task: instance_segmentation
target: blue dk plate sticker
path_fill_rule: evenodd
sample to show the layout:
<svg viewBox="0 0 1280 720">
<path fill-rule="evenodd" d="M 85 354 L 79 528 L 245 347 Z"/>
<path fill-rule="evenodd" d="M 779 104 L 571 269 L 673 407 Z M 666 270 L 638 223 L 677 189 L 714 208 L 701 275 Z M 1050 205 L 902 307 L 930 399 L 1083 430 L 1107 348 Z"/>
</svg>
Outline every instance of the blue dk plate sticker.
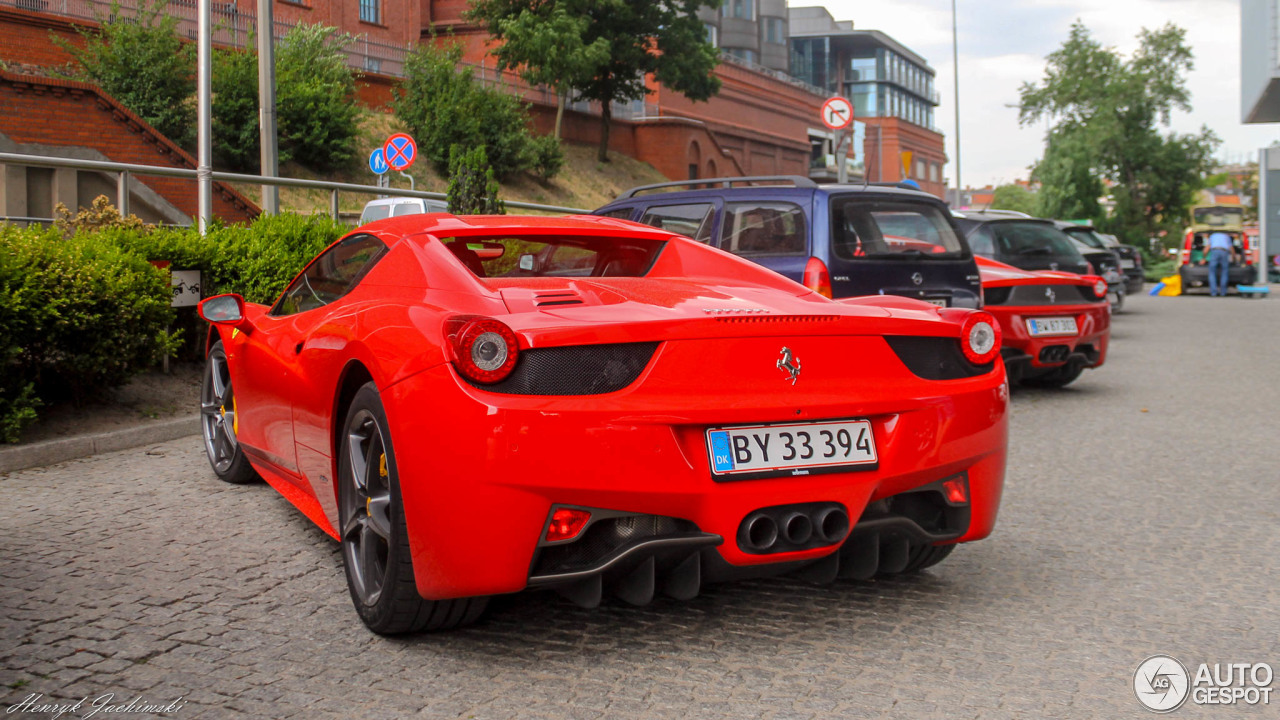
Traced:
<svg viewBox="0 0 1280 720">
<path fill-rule="evenodd" d="M 727 431 L 713 431 L 709 435 L 712 451 L 712 457 L 713 467 L 716 472 L 725 472 L 734 470 L 735 467 Z"/>
</svg>

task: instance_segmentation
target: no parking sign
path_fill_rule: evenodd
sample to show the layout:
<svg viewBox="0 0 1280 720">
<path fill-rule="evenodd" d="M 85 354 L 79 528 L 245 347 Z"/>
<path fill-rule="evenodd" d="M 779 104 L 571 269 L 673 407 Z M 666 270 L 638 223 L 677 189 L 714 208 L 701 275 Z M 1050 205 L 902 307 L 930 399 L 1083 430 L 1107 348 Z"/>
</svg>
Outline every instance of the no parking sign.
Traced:
<svg viewBox="0 0 1280 720">
<path fill-rule="evenodd" d="M 411 166 L 416 159 L 417 153 L 416 144 L 412 137 L 404 133 L 397 133 L 390 136 L 385 143 L 382 149 L 385 161 L 390 168 L 397 171 L 401 171 Z"/>
</svg>

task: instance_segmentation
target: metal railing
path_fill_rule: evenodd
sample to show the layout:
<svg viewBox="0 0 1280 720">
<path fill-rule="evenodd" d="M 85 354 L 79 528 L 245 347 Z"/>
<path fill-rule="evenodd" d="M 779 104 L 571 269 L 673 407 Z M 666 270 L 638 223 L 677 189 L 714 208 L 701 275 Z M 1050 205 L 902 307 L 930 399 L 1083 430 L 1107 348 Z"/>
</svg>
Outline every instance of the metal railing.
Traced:
<svg viewBox="0 0 1280 720">
<path fill-rule="evenodd" d="M 117 176 L 117 208 L 122 216 L 130 213 L 129 182 L 132 176 L 178 177 L 196 180 L 199 173 L 194 169 L 54 157 L 0 152 L 0 165 L 8 164 L 32 167 L 60 168 L 112 173 Z M 335 220 L 339 219 L 339 196 L 340 192 L 438 200 L 447 200 L 447 195 L 443 193 L 329 181 L 276 177 L 214 171 L 211 175 L 214 182 L 232 182 L 326 190 L 330 192 L 329 214 Z M 585 214 L 591 212 L 585 209 L 506 200 L 506 207 L 552 214 Z"/>
</svg>

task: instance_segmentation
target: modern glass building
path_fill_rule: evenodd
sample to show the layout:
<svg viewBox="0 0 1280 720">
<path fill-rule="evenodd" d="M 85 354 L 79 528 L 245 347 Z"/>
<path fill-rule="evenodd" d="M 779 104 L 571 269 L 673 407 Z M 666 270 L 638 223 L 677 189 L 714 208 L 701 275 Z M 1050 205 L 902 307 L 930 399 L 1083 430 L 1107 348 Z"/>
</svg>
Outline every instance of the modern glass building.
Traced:
<svg viewBox="0 0 1280 720">
<path fill-rule="evenodd" d="M 791 8 L 789 12 L 789 73 L 798 79 L 851 101 L 856 119 L 866 124 L 864 147 L 854 149 L 870 181 L 914 180 L 925 190 L 942 196 L 944 189 L 943 167 L 946 161 L 943 135 L 935 126 L 935 110 L 939 103 L 934 84 L 935 72 L 922 57 L 881 31 L 855 29 L 850 21 L 835 21 L 824 7 Z M 830 154 L 832 136 L 820 127 L 810 133 L 815 166 Z"/>
</svg>

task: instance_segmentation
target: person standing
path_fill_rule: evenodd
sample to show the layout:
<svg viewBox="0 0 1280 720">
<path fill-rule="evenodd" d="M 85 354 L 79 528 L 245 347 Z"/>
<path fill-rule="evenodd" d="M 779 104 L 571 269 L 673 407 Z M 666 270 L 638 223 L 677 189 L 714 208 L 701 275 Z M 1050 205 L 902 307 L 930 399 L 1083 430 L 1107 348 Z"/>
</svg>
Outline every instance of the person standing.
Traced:
<svg viewBox="0 0 1280 720">
<path fill-rule="evenodd" d="M 1235 250 L 1233 241 L 1230 235 L 1224 232 L 1219 231 L 1211 234 L 1208 241 L 1209 251 L 1208 263 L 1209 271 L 1209 287 L 1211 296 L 1227 296 L 1230 263 L 1235 260 Z"/>
</svg>

